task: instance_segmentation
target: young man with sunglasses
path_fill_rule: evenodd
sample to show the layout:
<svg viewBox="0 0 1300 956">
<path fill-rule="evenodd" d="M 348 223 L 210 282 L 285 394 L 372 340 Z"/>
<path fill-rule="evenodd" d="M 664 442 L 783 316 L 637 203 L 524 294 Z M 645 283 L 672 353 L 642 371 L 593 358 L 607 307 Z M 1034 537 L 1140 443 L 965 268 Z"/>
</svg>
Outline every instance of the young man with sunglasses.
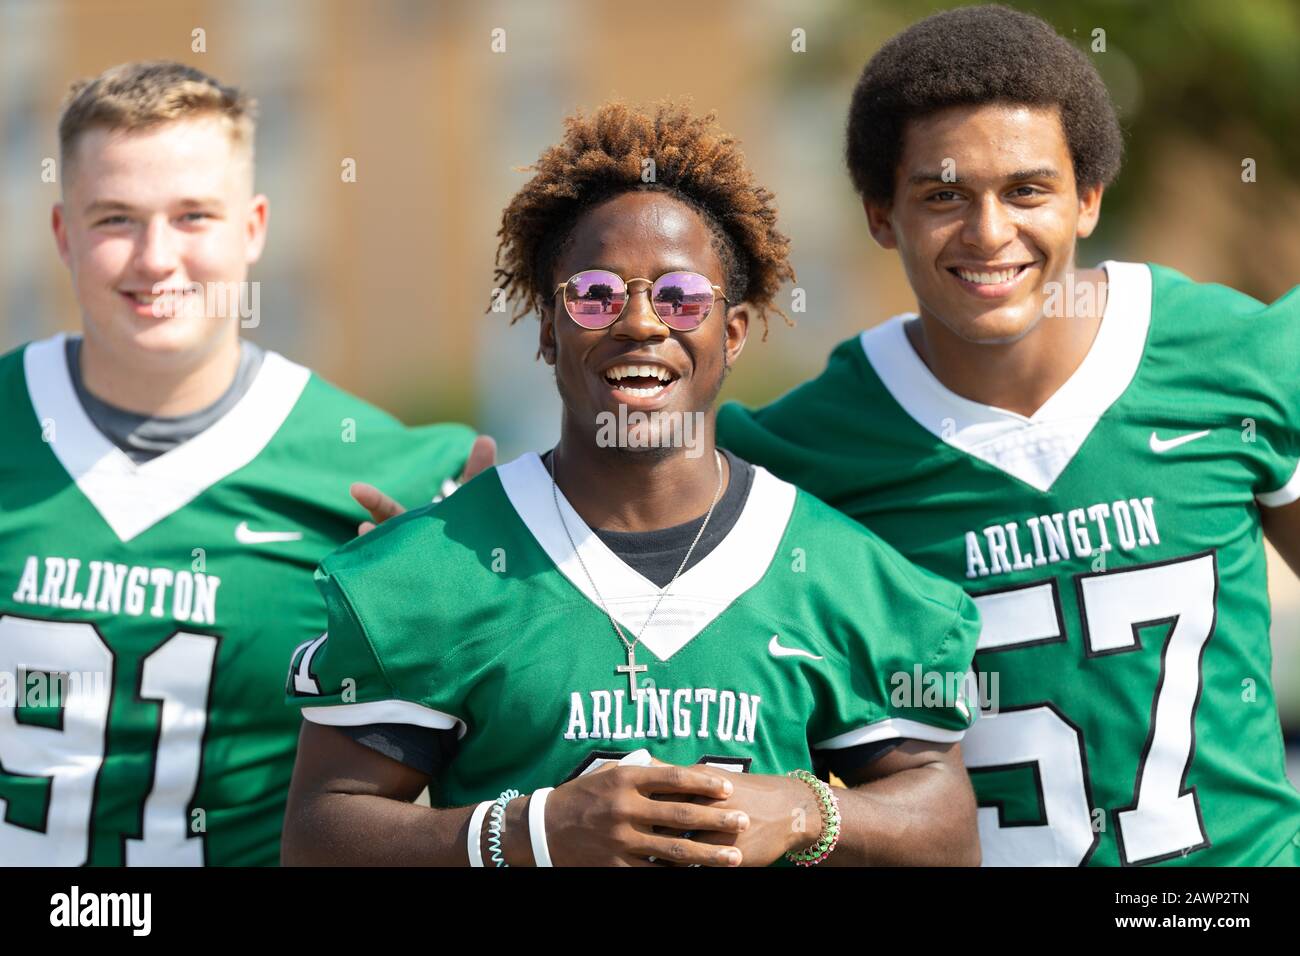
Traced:
<svg viewBox="0 0 1300 956">
<path fill-rule="evenodd" d="M 331 613 L 328 635 L 293 658 L 287 688 L 305 719 L 284 835 L 284 860 L 296 864 L 594 865 L 829 863 L 972 863 L 978 860 L 972 798 L 957 746 L 973 715 L 967 670 L 979 625 L 962 591 L 908 565 L 868 533 L 809 496 L 713 445 L 713 401 L 745 341 L 751 314 L 765 314 L 789 269 L 770 194 L 755 185 L 734 142 L 706 119 L 667 105 L 650 114 L 613 104 L 570 120 L 564 141 L 547 150 L 502 219 L 499 280 L 523 313 L 540 311 L 540 354 L 553 367 L 564 408 L 559 445 L 486 472 L 445 502 L 392 520 L 324 560 L 317 579 Z M 700 455 L 673 446 L 664 423 L 697 414 L 703 421 Z M 626 408 L 642 415 L 613 444 L 601 438 L 600 422 Z M 658 182 L 647 188 L 638 175 L 643 157 L 658 160 Z M 835 770 L 851 787 L 831 789 L 811 771 Z M 428 785 L 433 807 L 411 803 Z M 901 688 L 922 673 L 928 687 Z"/>
<path fill-rule="evenodd" d="M 54 234 L 81 309 L 83 334 L 36 341 L 0 359 L 0 396 L 7 428 L 0 454 L 0 859 L 3 865 L 274 865 L 300 719 L 282 706 L 282 659 L 321 634 L 326 614 L 309 581 L 319 558 L 354 535 L 358 513 L 347 493 L 352 478 L 388 481 L 399 498 L 426 502 L 466 461 L 473 435 L 460 425 L 413 429 L 321 380 L 307 369 L 240 338 L 241 305 L 256 303 L 246 279 L 264 246 L 269 202 L 253 189 L 253 103 L 239 91 L 180 63 L 134 63 L 74 86 L 60 120 L 62 200 L 53 211 Z"/>
<path fill-rule="evenodd" d="M 1286 778 L 1271 670 L 1263 535 L 1300 572 L 1300 295 L 1295 290 L 1270 307 L 1222 286 L 1199 285 L 1164 267 L 1112 261 L 1090 270 L 1075 267 L 1076 243 L 1097 224 L 1103 190 L 1119 169 L 1121 134 L 1105 88 L 1088 60 L 1040 19 L 999 7 L 974 7 L 934 15 L 891 39 L 867 64 L 854 95 L 848 126 L 848 162 L 875 240 L 898 253 L 918 301 L 919 316 L 899 316 L 839 346 L 822 375 L 758 412 L 727 405 L 719 414 L 719 440 L 865 523 L 916 563 L 968 588 L 984 619 L 976 667 L 999 675 L 999 711 L 976 724 L 962 748 L 977 791 L 983 860 L 991 864 L 1300 864 L 1300 798 Z"/>
</svg>

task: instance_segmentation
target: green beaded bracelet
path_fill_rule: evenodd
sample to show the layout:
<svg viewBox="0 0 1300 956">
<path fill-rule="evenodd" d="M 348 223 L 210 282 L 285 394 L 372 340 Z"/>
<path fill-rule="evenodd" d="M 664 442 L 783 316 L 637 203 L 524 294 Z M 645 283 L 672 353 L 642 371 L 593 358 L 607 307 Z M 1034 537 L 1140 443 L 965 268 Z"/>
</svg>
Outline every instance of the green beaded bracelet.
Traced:
<svg viewBox="0 0 1300 956">
<path fill-rule="evenodd" d="M 813 866 L 825 860 L 837 845 L 840 834 L 841 816 L 837 797 L 829 786 L 807 770 L 799 769 L 788 772 L 787 776 L 799 780 L 807 785 L 814 791 L 822 812 L 823 828 L 817 841 L 800 851 L 786 852 L 785 857 L 800 866 Z"/>
</svg>

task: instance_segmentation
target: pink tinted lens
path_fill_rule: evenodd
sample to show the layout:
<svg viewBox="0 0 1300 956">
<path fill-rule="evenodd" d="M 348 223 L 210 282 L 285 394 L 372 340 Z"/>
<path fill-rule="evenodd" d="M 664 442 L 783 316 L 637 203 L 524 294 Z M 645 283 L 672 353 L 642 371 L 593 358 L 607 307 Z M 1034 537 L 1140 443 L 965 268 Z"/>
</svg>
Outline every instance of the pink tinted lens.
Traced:
<svg viewBox="0 0 1300 956">
<path fill-rule="evenodd" d="M 611 325 L 621 313 L 628 297 L 624 280 L 616 274 L 603 270 L 586 270 L 572 277 L 564 287 L 564 300 L 566 309 L 575 322 L 588 329 L 600 329 Z"/>
<path fill-rule="evenodd" d="M 659 318 L 671 328 L 683 331 L 695 329 L 706 319 L 711 310 L 715 295 L 711 282 L 705 276 L 691 272 L 671 272 L 660 277 L 654 284 L 651 290 L 652 305 Z"/>
</svg>

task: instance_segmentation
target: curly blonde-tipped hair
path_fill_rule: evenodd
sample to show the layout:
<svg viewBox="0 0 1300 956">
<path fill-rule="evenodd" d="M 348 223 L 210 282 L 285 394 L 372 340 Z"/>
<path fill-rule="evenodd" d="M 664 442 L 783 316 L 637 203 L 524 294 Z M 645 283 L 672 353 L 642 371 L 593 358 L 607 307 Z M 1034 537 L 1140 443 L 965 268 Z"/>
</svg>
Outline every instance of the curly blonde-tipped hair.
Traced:
<svg viewBox="0 0 1300 956">
<path fill-rule="evenodd" d="M 87 131 L 97 128 L 139 132 L 172 121 L 208 115 L 222 118 L 227 121 L 233 144 L 246 150 L 251 160 L 255 132 L 256 102 L 237 88 L 223 84 L 208 74 L 183 64 L 167 61 L 126 63 L 113 67 L 94 77 L 73 83 L 64 102 L 59 123 L 59 136 L 62 165 L 67 166 L 78 138 Z"/>
<path fill-rule="evenodd" d="M 757 184 L 735 139 L 717 127 L 715 112 L 696 117 L 682 104 L 666 100 L 647 110 L 616 101 L 602 105 L 588 116 L 578 113 L 566 118 L 563 140 L 545 150 L 535 165 L 524 168 L 535 173 L 503 211 L 496 261 L 496 283 L 515 308 L 510 322 L 541 309 L 553 290 L 550 273 L 578 217 L 601 201 L 630 190 L 658 190 L 678 198 L 699 212 L 714 235 L 714 243 L 726 273 L 726 290 L 732 303 L 747 302 L 765 322 L 770 311 L 789 319 L 773 300 L 783 281 L 795 279 L 788 257 L 790 240 L 778 230 L 774 194 Z M 647 183 L 642 176 L 652 159 L 654 179 Z"/>
</svg>

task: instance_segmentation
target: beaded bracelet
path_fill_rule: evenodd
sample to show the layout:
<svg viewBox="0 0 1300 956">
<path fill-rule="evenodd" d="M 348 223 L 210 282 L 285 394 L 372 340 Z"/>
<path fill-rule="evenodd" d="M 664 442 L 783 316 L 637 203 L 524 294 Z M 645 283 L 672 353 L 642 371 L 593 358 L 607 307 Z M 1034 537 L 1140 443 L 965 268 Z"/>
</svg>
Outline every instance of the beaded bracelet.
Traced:
<svg viewBox="0 0 1300 956">
<path fill-rule="evenodd" d="M 801 866 L 813 866 L 825 860 L 835 848 L 839 840 L 841 819 L 838 799 L 829 786 L 807 770 L 799 769 L 788 772 L 787 776 L 800 780 L 813 790 L 820 806 L 823 819 L 823 828 L 816 842 L 802 850 L 785 854 L 787 859 Z"/>
</svg>

